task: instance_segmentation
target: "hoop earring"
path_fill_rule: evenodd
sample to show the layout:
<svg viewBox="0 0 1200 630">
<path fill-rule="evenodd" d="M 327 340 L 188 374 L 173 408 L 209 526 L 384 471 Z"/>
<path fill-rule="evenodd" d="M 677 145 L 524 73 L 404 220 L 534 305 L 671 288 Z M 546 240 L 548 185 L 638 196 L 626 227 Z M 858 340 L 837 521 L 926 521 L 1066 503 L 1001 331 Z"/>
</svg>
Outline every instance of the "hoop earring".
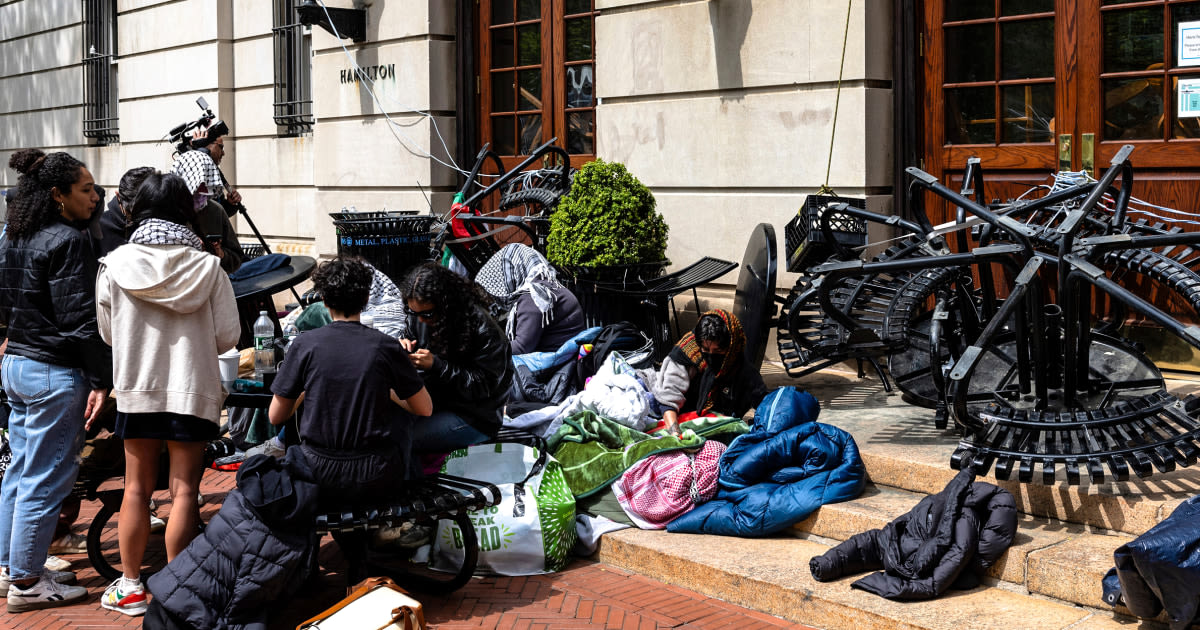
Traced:
<svg viewBox="0 0 1200 630">
<path fill-rule="evenodd" d="M 59 203 L 60 207 L 60 214 L 64 214 L 65 216 L 65 206 L 64 202 L 60 201 Z"/>
</svg>

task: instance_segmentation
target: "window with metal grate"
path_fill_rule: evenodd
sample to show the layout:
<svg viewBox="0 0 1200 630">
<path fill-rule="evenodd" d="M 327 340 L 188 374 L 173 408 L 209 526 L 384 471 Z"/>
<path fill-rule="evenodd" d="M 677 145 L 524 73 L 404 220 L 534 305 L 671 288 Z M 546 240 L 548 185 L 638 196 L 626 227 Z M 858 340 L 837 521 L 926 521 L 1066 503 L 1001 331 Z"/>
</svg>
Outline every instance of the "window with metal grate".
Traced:
<svg viewBox="0 0 1200 630">
<path fill-rule="evenodd" d="M 295 136 L 311 131 L 313 123 L 311 73 L 311 36 L 300 22 L 295 8 L 297 0 L 274 0 L 273 28 L 274 86 L 274 118 L 281 136 Z"/>
<path fill-rule="evenodd" d="M 100 146 L 119 142 L 118 123 L 117 68 L 115 53 L 117 28 L 116 0 L 83 0 L 83 45 L 82 58 L 84 103 L 83 134 Z"/>
</svg>

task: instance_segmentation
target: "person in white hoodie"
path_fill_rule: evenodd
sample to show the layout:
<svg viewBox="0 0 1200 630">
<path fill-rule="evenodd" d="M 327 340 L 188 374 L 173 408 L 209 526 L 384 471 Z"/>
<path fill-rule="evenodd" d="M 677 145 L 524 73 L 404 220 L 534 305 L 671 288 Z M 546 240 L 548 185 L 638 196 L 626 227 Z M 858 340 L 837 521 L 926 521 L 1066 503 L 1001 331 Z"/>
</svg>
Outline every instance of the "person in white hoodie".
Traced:
<svg viewBox="0 0 1200 630">
<path fill-rule="evenodd" d="M 113 347 L 113 394 L 117 400 L 116 434 L 123 438 L 126 457 L 124 497 L 117 527 L 123 573 L 103 594 L 102 607 L 130 615 L 143 614 L 149 601 L 138 576 L 149 534 L 149 499 L 155 488 L 160 453 L 164 440 L 169 452 L 172 507 L 165 535 L 168 561 L 180 553 L 198 532 L 199 518 L 197 499 L 205 443 L 217 437 L 219 416 L 225 393 L 220 382 L 217 355 L 235 346 L 241 332 L 232 287 L 216 256 L 204 253 L 200 237 L 190 225 L 195 217 L 195 203 L 183 179 L 174 174 L 152 173 L 139 186 L 132 205 L 134 227 L 128 242 L 101 259 L 97 287 L 97 321 L 102 338 Z"/>
</svg>

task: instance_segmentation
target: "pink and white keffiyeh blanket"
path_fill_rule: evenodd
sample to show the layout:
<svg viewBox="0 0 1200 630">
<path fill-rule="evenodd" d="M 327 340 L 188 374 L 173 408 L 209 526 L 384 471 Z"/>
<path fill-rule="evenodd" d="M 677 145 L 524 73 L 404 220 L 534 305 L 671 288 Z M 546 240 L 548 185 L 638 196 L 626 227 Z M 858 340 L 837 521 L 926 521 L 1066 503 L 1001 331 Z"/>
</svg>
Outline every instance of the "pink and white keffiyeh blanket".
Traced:
<svg viewBox="0 0 1200 630">
<path fill-rule="evenodd" d="M 614 494 L 626 514 L 640 529 L 665 529 L 672 520 L 716 495 L 719 463 L 726 446 L 720 442 L 708 439 L 697 452 L 675 451 L 646 457 L 629 468 L 613 485 Z"/>
</svg>

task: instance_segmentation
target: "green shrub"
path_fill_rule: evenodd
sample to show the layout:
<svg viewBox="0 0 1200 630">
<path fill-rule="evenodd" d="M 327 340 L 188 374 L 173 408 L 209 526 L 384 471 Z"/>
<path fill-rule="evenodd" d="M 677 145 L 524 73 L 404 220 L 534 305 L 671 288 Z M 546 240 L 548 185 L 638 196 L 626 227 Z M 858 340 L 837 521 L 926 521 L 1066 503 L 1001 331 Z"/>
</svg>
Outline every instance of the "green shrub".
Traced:
<svg viewBox="0 0 1200 630">
<path fill-rule="evenodd" d="M 571 189 L 559 202 L 552 216 L 547 248 L 547 258 L 556 265 L 589 267 L 656 262 L 665 260 L 668 227 L 661 214 L 656 211 L 656 202 L 650 190 L 628 171 L 623 164 L 599 159 L 584 165 L 575 176 Z"/>
</svg>

